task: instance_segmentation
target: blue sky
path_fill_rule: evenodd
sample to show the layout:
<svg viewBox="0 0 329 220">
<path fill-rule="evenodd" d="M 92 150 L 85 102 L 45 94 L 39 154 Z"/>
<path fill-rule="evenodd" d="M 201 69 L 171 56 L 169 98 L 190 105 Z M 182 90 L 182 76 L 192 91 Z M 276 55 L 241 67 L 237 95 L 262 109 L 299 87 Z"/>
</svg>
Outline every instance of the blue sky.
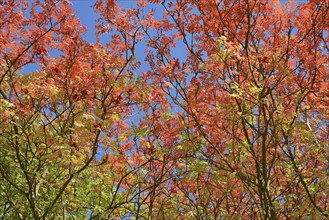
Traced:
<svg viewBox="0 0 329 220">
<path fill-rule="evenodd" d="M 75 11 L 78 18 L 79 18 L 82 25 L 86 26 L 88 32 L 82 37 L 90 43 L 96 43 L 95 30 L 95 20 L 100 17 L 94 12 L 92 5 L 97 1 L 93 0 L 69 0 L 73 3 L 72 7 Z M 136 51 L 137 59 L 141 60 L 142 66 L 142 70 L 147 70 L 148 65 L 144 63 L 144 48 L 145 44 L 141 43 L 136 47 Z M 179 58 L 180 60 L 184 60 L 186 56 L 186 49 L 183 45 L 178 43 L 176 48 L 172 50 L 172 54 L 175 54 L 175 57 Z M 136 6 L 135 0 L 117 0 L 116 2 L 126 9 L 132 8 Z M 26 74 L 32 71 L 35 71 L 40 69 L 37 64 L 27 64 L 23 69 L 22 73 Z M 154 15 L 161 19 L 163 8 L 158 4 L 152 4 L 152 7 L 155 7 L 158 12 L 158 15 Z M 107 35 L 103 35 L 101 38 L 101 42 L 104 43 L 108 41 L 110 37 L 111 33 Z M 307 0 L 294 0 L 298 3 L 303 3 L 307 2 Z M 281 3 L 284 4 L 288 2 L 288 0 L 281 0 Z"/>
<path fill-rule="evenodd" d="M 83 0 L 75 0 L 71 1 L 73 4 L 72 8 L 76 11 L 77 15 L 77 16 L 82 24 L 87 27 L 88 32 L 87 33 L 84 37 L 88 42 L 94 43 L 96 40 L 94 33 L 95 28 L 94 30 L 95 20 L 97 19 L 97 15 L 94 12 L 92 6 L 94 2 L 95 1 Z"/>
<path fill-rule="evenodd" d="M 96 42 L 95 31 L 95 22 L 99 17 L 94 11 L 92 6 L 97 1 L 93 0 L 73 0 L 69 1 L 73 3 L 72 7 L 76 13 L 76 15 L 80 20 L 81 24 L 85 26 L 87 29 L 87 33 L 83 36 L 82 37 L 87 41 L 90 43 L 94 43 Z M 40 69 L 39 65 L 34 63 L 32 63 L 24 66 L 21 72 L 23 74 L 27 74 Z M 131 8 L 135 6 L 135 1 L 133 0 L 119 0 L 117 2 L 126 8 Z M 55 56 L 57 56 L 57 52 L 52 50 L 51 54 Z M 107 42 L 106 41 L 107 36 L 103 36 L 103 42 Z"/>
<path fill-rule="evenodd" d="M 84 39 L 91 43 L 95 43 L 96 42 L 95 33 L 94 35 L 95 30 L 94 25 L 95 27 L 95 20 L 100 17 L 94 12 L 93 7 L 92 7 L 95 2 L 95 0 L 70 0 L 73 4 L 72 8 L 76 11 L 77 16 L 80 20 L 81 24 L 87 27 L 88 32 L 87 33 L 84 37 Z M 115 1 L 117 2 L 127 9 L 132 8 L 136 5 L 134 0 L 118 0 L 120 1 Z"/>
</svg>

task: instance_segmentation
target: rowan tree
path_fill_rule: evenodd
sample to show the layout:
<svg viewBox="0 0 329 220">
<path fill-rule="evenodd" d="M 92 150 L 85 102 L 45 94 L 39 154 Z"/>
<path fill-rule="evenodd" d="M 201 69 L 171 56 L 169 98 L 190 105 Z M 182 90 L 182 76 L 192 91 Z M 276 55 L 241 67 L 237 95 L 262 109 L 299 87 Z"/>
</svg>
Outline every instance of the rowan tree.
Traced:
<svg viewBox="0 0 329 220">
<path fill-rule="evenodd" d="M 328 173 L 329 169 L 328 146 L 328 103 L 329 99 L 328 36 L 329 5 L 327 1 L 309 1 L 304 3 L 257 0 L 184 0 L 170 1 L 140 0 L 130 9 L 123 8 L 119 2 L 97 0 L 93 7 L 99 18 L 95 25 L 97 42 L 93 44 L 83 39 L 86 28 L 81 25 L 68 0 L 32 1 L 9 0 L 0 2 L 0 87 L 0 144 L 0 173 L 1 177 L 0 210 L 4 219 L 267 219 L 328 219 Z M 32 72 L 23 72 L 29 66 L 36 67 Z"/>
</svg>

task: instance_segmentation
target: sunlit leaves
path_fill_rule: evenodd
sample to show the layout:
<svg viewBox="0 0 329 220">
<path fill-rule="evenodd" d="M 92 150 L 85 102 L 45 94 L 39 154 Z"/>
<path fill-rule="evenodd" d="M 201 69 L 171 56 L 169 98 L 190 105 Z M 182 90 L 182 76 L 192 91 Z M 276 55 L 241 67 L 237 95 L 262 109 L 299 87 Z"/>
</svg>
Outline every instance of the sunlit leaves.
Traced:
<svg viewBox="0 0 329 220">
<path fill-rule="evenodd" d="M 99 219 L 135 218 L 140 219 L 305 219 L 324 219 L 328 217 L 328 67 L 328 6 L 320 1 L 281 4 L 277 1 L 201 1 L 139 1 L 131 8 L 126 8 L 114 1 L 96 1 L 93 8 L 100 16 L 96 24 L 97 44 L 86 43 L 81 36 L 85 32 L 68 1 L 3 1 L 0 5 L 1 17 L 0 46 L 0 172 L 1 180 L 0 209 L 6 219 L 84 218 Z M 37 68 L 29 72 L 28 64 L 34 64 Z"/>
</svg>

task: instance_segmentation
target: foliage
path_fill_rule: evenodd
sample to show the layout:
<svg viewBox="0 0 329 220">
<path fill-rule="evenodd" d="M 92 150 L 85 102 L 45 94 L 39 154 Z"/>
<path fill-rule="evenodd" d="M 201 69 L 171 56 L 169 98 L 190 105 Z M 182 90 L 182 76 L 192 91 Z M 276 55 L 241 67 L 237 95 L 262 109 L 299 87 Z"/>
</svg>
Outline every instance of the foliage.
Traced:
<svg viewBox="0 0 329 220">
<path fill-rule="evenodd" d="M 329 215 L 329 189 L 328 185 L 329 159 L 329 103 L 328 34 L 329 6 L 327 1 L 311 1 L 304 3 L 289 2 L 283 5 L 278 0 L 182 0 L 172 1 L 138 0 L 134 8 L 127 10 L 114 1 L 96 1 L 93 8 L 100 16 L 96 24 L 97 43 L 92 44 L 82 39 L 86 30 L 80 23 L 68 1 L 62 0 L 35 1 L 5 0 L 0 2 L 0 179 L 0 212 L 3 219 L 240 219 L 327 219 Z M 28 66 L 36 67 L 34 72 L 23 73 Z M 177 50 L 186 52 L 186 56 L 178 55 Z"/>
</svg>

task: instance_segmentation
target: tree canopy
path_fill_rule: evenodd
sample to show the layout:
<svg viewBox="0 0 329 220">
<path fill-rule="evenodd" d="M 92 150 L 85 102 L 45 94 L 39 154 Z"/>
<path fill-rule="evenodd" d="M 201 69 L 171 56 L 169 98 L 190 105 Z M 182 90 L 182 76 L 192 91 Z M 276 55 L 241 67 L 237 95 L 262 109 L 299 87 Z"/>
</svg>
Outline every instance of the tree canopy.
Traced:
<svg viewBox="0 0 329 220">
<path fill-rule="evenodd" d="M 128 9 L 121 6 L 118 0 L 97 0 L 92 8 L 100 17 L 95 23 L 97 43 L 91 43 L 82 38 L 86 30 L 72 8 L 72 3 L 66 0 L 29 1 L 25 0 L 1 0 L 0 5 L 0 216 L 4 219 L 250 219 L 329 219 L 329 213 L 329 38 L 329 1 L 313 0 L 306 2 L 289 1 L 284 4 L 277 0 L 137 0 L 135 6 Z M 27 73 L 22 70 L 28 66 L 36 68 Z M 177 50 L 183 51 L 186 56 L 178 55 Z"/>
</svg>

